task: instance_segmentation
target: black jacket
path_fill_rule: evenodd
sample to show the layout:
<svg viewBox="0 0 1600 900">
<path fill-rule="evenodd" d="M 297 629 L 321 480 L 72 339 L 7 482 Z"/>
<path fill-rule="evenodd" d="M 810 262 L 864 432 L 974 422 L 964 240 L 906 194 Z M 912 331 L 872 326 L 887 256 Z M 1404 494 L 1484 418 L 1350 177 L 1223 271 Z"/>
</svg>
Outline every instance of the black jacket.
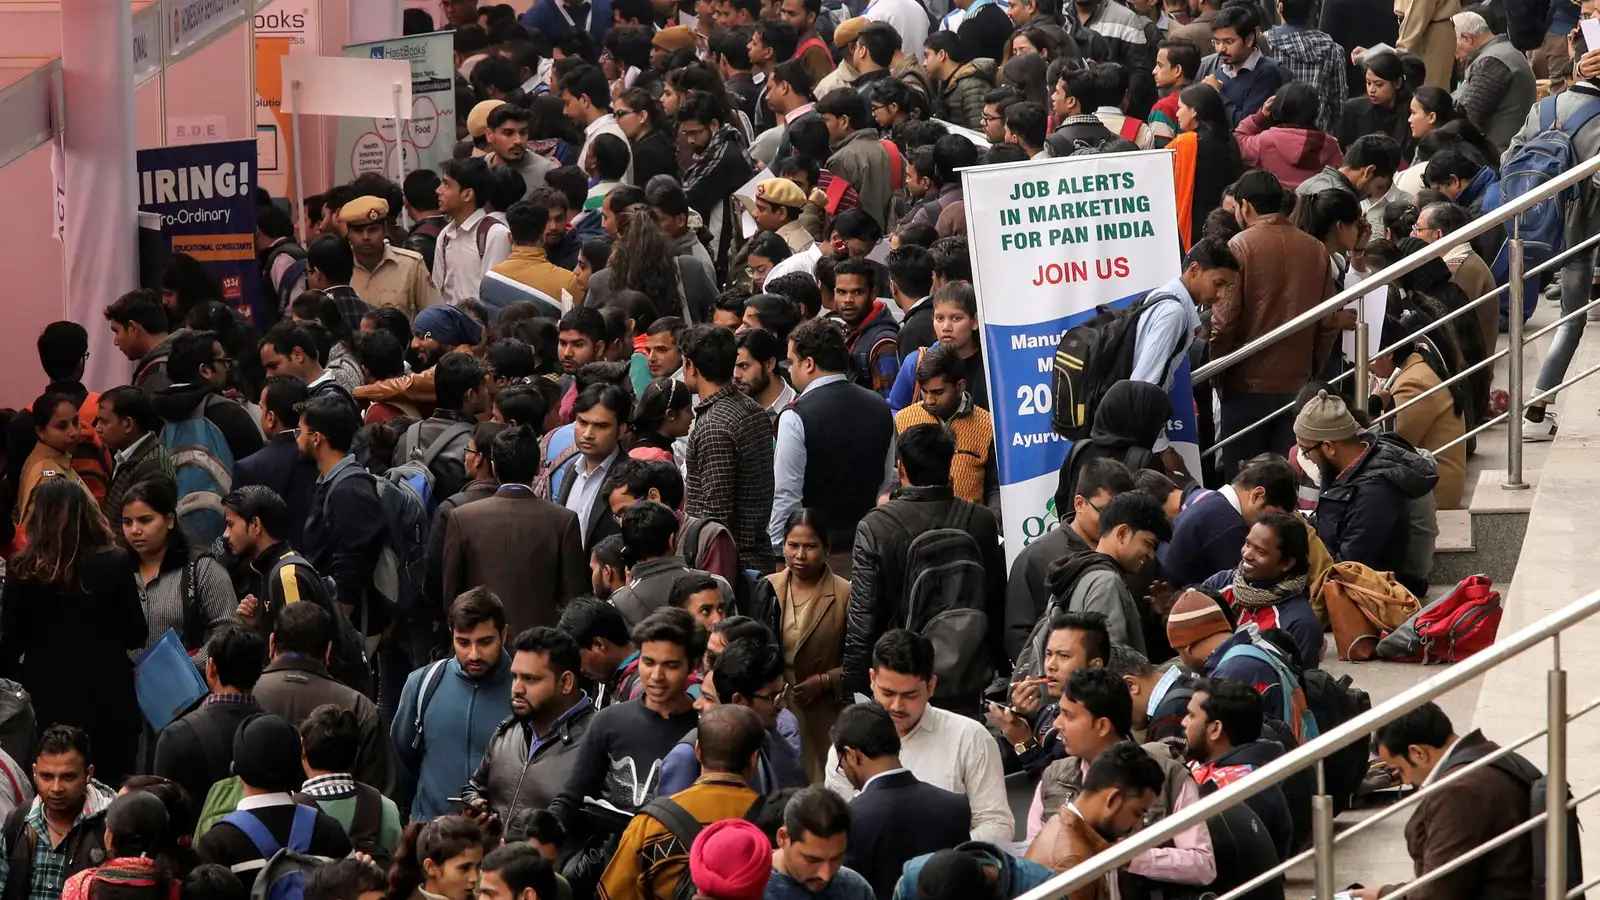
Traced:
<svg viewBox="0 0 1600 900">
<path fill-rule="evenodd" d="M 643 188 L 653 176 L 663 174 L 677 177 L 679 172 L 675 144 L 665 132 L 654 130 L 631 145 L 633 168 L 633 183 Z"/>
<path fill-rule="evenodd" d="M 843 667 L 844 690 L 868 692 L 868 669 L 874 644 L 885 631 L 904 626 L 907 610 L 903 607 L 908 586 L 904 583 L 907 553 L 913 540 L 924 531 L 940 527 L 957 527 L 971 533 L 982 553 L 988 583 L 988 613 L 991 650 L 996 667 L 1003 670 L 1003 647 L 1005 570 L 996 517 L 986 508 L 955 497 L 949 485 L 901 488 L 893 492 L 890 502 L 869 511 L 857 527 L 853 555 L 850 602 L 846 631 Z"/>
<path fill-rule="evenodd" d="M 305 528 L 302 553 L 317 571 L 332 578 L 335 583 L 339 603 L 357 608 L 351 620 L 368 635 L 376 634 L 388 624 L 389 612 L 386 602 L 364 603 L 385 536 L 385 521 L 373 476 L 363 471 L 345 475 L 330 471 L 331 477 L 317 484 Z M 352 457 L 338 464 L 358 467 Z"/>
<path fill-rule="evenodd" d="M 236 460 L 233 471 L 234 489 L 256 484 L 269 487 L 283 498 L 289 510 L 290 520 L 286 535 L 279 535 L 293 546 L 301 546 L 306 520 L 310 512 L 318 474 L 316 464 L 299 452 L 294 431 L 283 431 L 271 438 L 262 449 L 244 458 Z"/>
<path fill-rule="evenodd" d="M 1302 774 L 1259 792 L 1246 800 L 1246 804 L 1258 815 L 1272 836 L 1275 849 L 1282 860 L 1310 833 L 1310 801 L 1314 786 L 1314 774 L 1307 770 Z M 1276 741 L 1263 738 L 1228 750 L 1196 774 L 1202 798 L 1281 757 L 1285 752 L 1284 746 Z"/>
<path fill-rule="evenodd" d="M 1206 821 L 1212 842 L 1216 876 L 1207 889 L 1217 895 L 1227 893 L 1281 862 L 1269 829 L 1247 803 L 1229 807 Z M 1285 895 L 1282 876 L 1244 895 L 1247 900 L 1283 900 Z"/>
<path fill-rule="evenodd" d="M 203 705 L 171 723 L 159 733 L 155 752 L 154 773 L 180 784 L 193 797 L 205 797 L 214 782 L 230 776 L 233 753 L 233 738 L 238 726 L 248 718 L 261 713 L 262 709 L 254 703 L 216 702 Z"/>
<path fill-rule="evenodd" d="M 1435 465 L 1418 454 L 1404 438 L 1392 433 L 1361 437 L 1369 447 L 1362 457 L 1321 491 L 1315 518 L 1316 533 L 1336 561 L 1357 561 L 1379 571 L 1392 571 L 1409 587 L 1418 582 L 1425 588 L 1426 572 L 1405 572 L 1411 532 L 1407 511 L 1410 501 L 1432 491 L 1438 479 Z"/>
<path fill-rule="evenodd" d="M 1097 150 L 1104 142 L 1116 139 L 1118 135 L 1110 131 L 1096 118 L 1091 115 L 1071 117 L 1045 138 L 1051 157 L 1061 157 L 1070 156 L 1079 149 Z"/>
<path fill-rule="evenodd" d="M 909 354 L 932 345 L 936 339 L 933 324 L 934 306 L 931 296 L 918 300 L 910 310 L 906 312 L 899 328 L 897 349 L 902 363 Z"/>
<path fill-rule="evenodd" d="M 470 802 L 483 800 L 500 821 L 510 823 L 518 810 L 545 809 L 566 783 L 576 760 L 576 753 L 596 713 L 595 705 L 585 697 L 555 728 L 556 736 L 542 743 L 530 758 L 532 731 L 530 723 L 513 715 L 501 722 L 491 737 L 482 760 L 462 792 L 462 798 Z"/>
<path fill-rule="evenodd" d="M 219 430 L 236 461 L 255 453 L 263 448 L 265 441 L 257 424 L 246 409 L 235 401 L 209 403 L 204 414 Z M 175 422 L 187 419 L 202 400 L 209 395 L 219 393 L 217 389 L 208 383 L 174 385 L 154 393 L 151 398 L 155 412 L 166 422 Z"/>
<path fill-rule="evenodd" d="M 1006 588 L 1005 613 L 1005 645 L 1008 656 L 1014 661 L 1021 655 L 1036 624 L 1047 610 L 1051 595 L 1046 583 L 1047 570 L 1053 563 L 1070 553 L 1089 549 L 1086 543 L 1071 527 L 1071 507 L 1057 507 L 1066 511 L 1066 516 L 1057 528 L 1028 544 L 1014 560 Z"/>
<path fill-rule="evenodd" d="M 66 849 L 61 877 L 63 886 L 68 878 L 82 871 L 96 867 L 110 859 L 111 855 L 105 845 L 105 810 L 112 798 L 105 785 L 91 781 L 88 788 L 92 795 L 85 803 L 95 803 L 98 808 L 84 816 L 72 826 L 63 842 Z M 3 900 L 28 900 L 32 892 L 34 848 L 42 837 L 25 822 L 32 806 L 23 804 L 13 809 L 5 819 L 3 832 L 8 869 L 4 883 Z"/>
<path fill-rule="evenodd" d="M 850 802 L 851 824 L 844 864 L 867 879 L 879 900 L 890 900 L 905 863 L 918 856 L 956 847 L 969 839 L 970 804 L 966 796 L 921 782 L 908 770 L 884 774 L 874 779 Z M 916 827 L 906 827 L 907 823 L 917 823 Z"/>
</svg>

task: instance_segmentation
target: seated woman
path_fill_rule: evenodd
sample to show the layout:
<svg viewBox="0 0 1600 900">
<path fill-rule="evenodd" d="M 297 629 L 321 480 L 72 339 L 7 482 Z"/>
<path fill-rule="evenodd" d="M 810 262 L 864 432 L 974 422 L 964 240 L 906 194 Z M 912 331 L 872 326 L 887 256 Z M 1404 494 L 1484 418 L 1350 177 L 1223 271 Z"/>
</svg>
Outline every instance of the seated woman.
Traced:
<svg viewBox="0 0 1600 900">
<path fill-rule="evenodd" d="M 1470 392 L 1466 382 L 1461 380 L 1410 405 L 1404 405 L 1442 383 L 1451 374 L 1437 347 L 1425 337 L 1371 361 L 1371 372 L 1383 380 L 1383 386 L 1372 395 L 1369 405 L 1376 417 L 1406 406 L 1384 423 L 1387 429 L 1405 438 L 1418 449 L 1431 452 L 1460 437 L 1465 431 Z M 1464 490 L 1466 454 L 1465 441 L 1434 455 L 1439 477 L 1433 493 L 1438 509 L 1461 509 Z M 1389 347 L 1427 324 L 1422 313 L 1413 310 L 1385 317 L 1382 344 Z"/>
</svg>

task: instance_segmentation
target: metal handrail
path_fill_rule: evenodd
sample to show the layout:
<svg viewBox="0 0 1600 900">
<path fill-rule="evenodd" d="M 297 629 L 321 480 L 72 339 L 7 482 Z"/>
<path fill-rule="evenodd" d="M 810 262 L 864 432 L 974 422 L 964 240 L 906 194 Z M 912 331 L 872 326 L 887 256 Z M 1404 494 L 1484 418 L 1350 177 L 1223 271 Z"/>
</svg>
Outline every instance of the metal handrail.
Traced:
<svg viewBox="0 0 1600 900">
<path fill-rule="evenodd" d="M 1265 334 L 1250 340 L 1237 349 L 1200 367 L 1192 375 L 1193 382 L 1198 383 L 1231 367 L 1271 345 L 1310 326 L 1368 293 L 1375 287 L 1392 283 L 1402 276 L 1499 225 L 1503 225 L 1525 210 L 1600 173 L 1600 155 L 1571 169 L 1537 189 L 1519 196 L 1480 216 L 1454 232 L 1379 271 L 1372 277 L 1344 290 Z"/>
<path fill-rule="evenodd" d="M 1381 357 L 1417 340 L 1507 292 L 1511 288 L 1508 284 L 1500 286 L 1433 321 L 1391 345 L 1380 349 L 1377 355 Z M 1589 237 L 1525 272 L 1524 280 L 1563 266 L 1572 257 L 1600 243 L 1600 232 Z M 1241 428 L 1207 448 L 1202 455 L 1219 455 L 1224 448 L 1244 435 L 1293 410 L 1295 403 L 1291 401 L 1273 412 Z M 1460 377 L 1475 371 L 1483 364 L 1496 362 L 1508 355 L 1510 350 L 1498 350 L 1480 363 L 1408 401 L 1406 405 L 1419 401 L 1438 388 L 1452 383 Z M 1571 317 L 1571 313 L 1523 338 L 1524 343 L 1536 339 Z M 1342 383 L 1355 373 L 1356 369 L 1346 369 L 1327 382 L 1331 386 Z M 1383 421 L 1403 409 L 1403 405 L 1378 417 L 1374 423 Z M 1359 283 L 1371 287 L 1377 287 L 1372 279 Z"/>
<path fill-rule="evenodd" d="M 1600 612 L 1600 591 L 1595 591 L 1506 637 L 1468 659 L 1453 666 L 1256 770 L 1252 775 L 1209 796 L 1119 842 L 1072 869 L 1021 895 L 1017 900 L 1055 900 L 1120 867 L 1146 851 L 1160 847 L 1178 835 L 1303 770 L 1311 768 L 1347 744 L 1366 739 L 1378 729 L 1431 700 L 1475 678 Z M 1558 784 L 1566 781 L 1552 764 L 1550 777 Z"/>
</svg>

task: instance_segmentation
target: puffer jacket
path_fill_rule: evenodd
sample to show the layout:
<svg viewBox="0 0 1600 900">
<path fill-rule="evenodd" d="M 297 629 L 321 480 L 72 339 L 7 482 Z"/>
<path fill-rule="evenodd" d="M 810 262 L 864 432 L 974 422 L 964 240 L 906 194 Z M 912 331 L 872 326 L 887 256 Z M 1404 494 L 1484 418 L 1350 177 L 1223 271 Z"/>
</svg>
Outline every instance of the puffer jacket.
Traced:
<svg viewBox="0 0 1600 900">
<path fill-rule="evenodd" d="M 900 54 L 893 61 L 890 68 L 891 74 L 930 101 L 936 96 L 932 80 L 915 56 Z"/>
<path fill-rule="evenodd" d="M 1342 159 L 1338 143 L 1331 135 L 1323 131 L 1291 126 L 1274 126 L 1263 112 L 1258 111 L 1243 119 L 1235 128 L 1234 133 L 1244 165 L 1248 168 L 1261 168 L 1274 174 L 1286 189 L 1294 189 L 1307 179 L 1321 172 L 1324 167 L 1337 167 Z"/>
<path fill-rule="evenodd" d="M 1239 288 L 1228 293 L 1213 304 L 1210 349 L 1213 359 L 1221 357 L 1280 326 L 1332 296 L 1334 272 L 1324 243 L 1297 229 L 1282 213 L 1262 216 L 1229 242 L 1244 274 Z M 1227 392 L 1296 394 L 1325 363 L 1337 332 L 1331 314 L 1314 326 L 1302 330 L 1221 373 L 1217 382 L 1226 400 Z"/>
<path fill-rule="evenodd" d="M 555 724 L 553 736 L 542 743 L 530 754 L 532 731 L 529 722 L 514 715 L 508 717 L 497 727 L 475 772 L 461 792 L 462 799 L 472 803 L 482 799 L 502 823 L 509 823 L 519 810 L 545 809 L 567 782 L 577 758 L 577 751 L 594 717 L 595 707 L 586 696 Z"/>
<path fill-rule="evenodd" d="M 1406 572 L 1412 530 L 1407 515 L 1400 514 L 1415 499 L 1431 493 L 1439 479 L 1435 463 L 1417 453 L 1410 443 L 1396 433 L 1360 436 L 1367 448 L 1361 457 L 1322 489 L 1315 517 L 1316 532 L 1336 561 L 1357 561 L 1379 571 L 1393 571 L 1408 588 L 1419 582 L 1425 587 L 1426 572 Z"/>
<path fill-rule="evenodd" d="M 982 129 L 983 95 L 995 88 L 997 68 L 996 60 L 989 58 L 977 58 L 961 66 L 939 88 L 940 95 L 936 106 L 939 116 L 955 124 L 974 129 Z"/>
<path fill-rule="evenodd" d="M 870 510 L 857 526 L 853 552 L 851 590 L 842 669 L 843 689 L 848 693 L 869 691 L 868 672 L 873 646 L 885 631 L 905 626 L 906 564 L 910 545 L 917 536 L 933 528 L 954 527 L 970 532 L 985 558 L 991 657 L 999 667 L 1004 659 L 1003 641 L 1005 565 L 1000 547 L 997 518 L 986 508 L 955 497 L 951 488 L 945 485 L 897 488 L 889 502 Z"/>
</svg>

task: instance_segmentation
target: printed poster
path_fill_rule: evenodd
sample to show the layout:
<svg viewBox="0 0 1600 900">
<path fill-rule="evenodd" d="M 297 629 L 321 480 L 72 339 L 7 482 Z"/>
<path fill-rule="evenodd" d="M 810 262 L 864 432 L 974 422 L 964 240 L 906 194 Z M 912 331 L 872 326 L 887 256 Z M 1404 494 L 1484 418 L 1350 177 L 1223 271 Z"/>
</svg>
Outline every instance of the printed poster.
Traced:
<svg viewBox="0 0 1600 900">
<path fill-rule="evenodd" d="M 411 120 L 402 122 L 398 132 L 393 118 L 339 118 L 333 183 L 344 183 L 366 172 L 377 172 L 394 179 L 394 153 L 400 153 L 405 174 L 421 168 L 438 169 L 451 158 L 455 140 L 456 116 L 454 82 L 453 30 L 346 46 L 346 57 L 401 60 L 410 62 L 413 77 Z"/>
<path fill-rule="evenodd" d="M 255 249 L 255 173 L 256 141 L 244 140 L 138 150 L 137 159 L 140 211 L 161 215 L 163 224 L 159 234 L 167 253 L 186 253 L 200 261 L 221 286 L 224 301 L 248 315 L 258 326 L 267 321 L 261 305 L 259 272 Z"/>
<path fill-rule="evenodd" d="M 292 149 L 291 116 L 283 111 L 282 82 L 282 58 L 290 54 L 318 54 L 320 47 L 320 35 L 317 0 L 273 0 L 255 13 L 256 100 L 255 135 L 258 145 L 256 168 L 260 185 L 275 197 L 289 197 Z M 312 134 L 302 136 L 307 148 L 312 148 Z"/>
<path fill-rule="evenodd" d="M 1060 525 L 1054 501 L 1060 469 L 1071 443 L 1052 430 L 1052 363 L 1061 334 L 1103 304 L 1125 304 L 1177 277 L 1181 271 L 1174 182 L 1169 150 L 1035 160 L 963 170 L 967 230 L 983 334 L 982 343 L 995 429 L 1007 566 L 1028 543 Z M 1180 369 L 1172 392 L 1175 413 L 1166 430 L 1168 439 L 1194 472 L 1200 472 L 1193 397 L 1187 362 Z"/>
</svg>

